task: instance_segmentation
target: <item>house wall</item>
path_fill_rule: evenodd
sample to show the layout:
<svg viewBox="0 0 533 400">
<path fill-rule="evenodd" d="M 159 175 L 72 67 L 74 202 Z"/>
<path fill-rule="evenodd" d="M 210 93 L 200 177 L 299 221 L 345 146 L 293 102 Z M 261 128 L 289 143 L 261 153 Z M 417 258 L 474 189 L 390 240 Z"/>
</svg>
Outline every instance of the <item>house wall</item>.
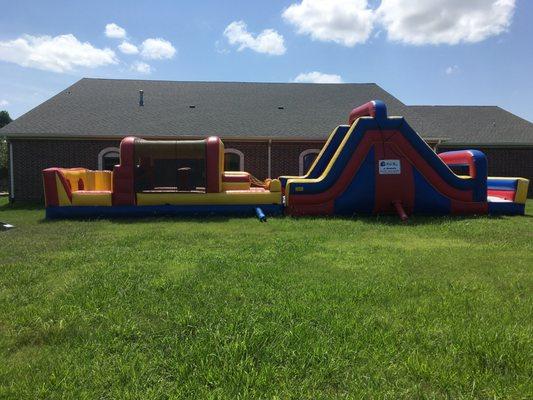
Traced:
<svg viewBox="0 0 533 400">
<path fill-rule="evenodd" d="M 271 166 L 270 177 L 278 177 L 282 175 L 299 175 L 299 158 L 301 153 L 306 150 L 313 149 L 321 149 L 326 141 L 300 141 L 296 142 L 290 141 L 270 141 L 271 155 Z M 246 142 L 224 141 L 225 149 L 236 149 L 244 153 L 244 170 L 261 179 L 269 178 L 268 163 L 268 153 L 269 141 L 247 143 Z"/>
<path fill-rule="evenodd" d="M 73 167 L 98 168 L 98 154 L 104 149 L 110 147 L 119 147 L 120 140 L 43 140 L 30 139 L 26 140 L 10 140 L 13 147 L 14 199 L 18 201 L 43 201 L 42 177 L 41 172 L 45 168 L 57 166 L 69 168 Z M 273 142 L 271 146 L 272 163 L 271 167 L 272 177 L 283 175 L 298 175 L 299 156 L 302 151 L 312 148 L 320 148 L 323 143 L 314 142 L 281 143 Z M 241 151 L 244 155 L 244 170 L 261 179 L 268 178 L 268 141 L 245 142 L 229 141 L 224 141 L 225 149 L 235 149 Z"/>
<path fill-rule="evenodd" d="M 320 150 L 326 142 L 318 142 L 272 142 L 272 177 L 278 177 L 284 175 L 299 175 L 299 158 L 301 153 L 306 150 L 312 149 L 316 149 Z"/>
<path fill-rule="evenodd" d="M 265 179 L 268 175 L 268 142 L 245 142 L 227 141 L 223 140 L 225 149 L 236 149 L 240 151 L 244 154 L 244 158 L 243 169 L 260 179 Z"/>
<path fill-rule="evenodd" d="M 119 146 L 120 141 L 96 140 L 11 140 L 10 142 L 13 148 L 14 200 L 19 201 L 43 201 L 42 170 L 49 167 L 85 167 L 93 170 L 98 168 L 98 153 L 106 147 Z"/>
<path fill-rule="evenodd" d="M 91 169 L 98 169 L 98 155 L 100 151 L 108 147 L 118 147 L 120 142 L 116 140 L 26 140 L 12 140 L 13 152 L 14 188 L 14 200 L 43 201 L 42 177 L 41 173 L 42 169 L 55 166 L 66 167 L 85 167 Z M 533 198 L 533 148 L 480 148 L 489 158 L 489 174 L 495 176 L 518 176 L 527 178 L 531 180 L 529 195 Z M 324 142 L 309 141 L 291 142 L 272 141 L 271 146 L 271 177 L 277 177 L 281 175 L 299 175 L 299 157 L 302 152 L 309 149 L 320 149 Z M 247 142 L 225 141 L 226 149 L 234 148 L 244 153 L 244 169 L 260 179 L 268 178 L 268 142 Z M 440 146 L 439 152 L 458 149 L 459 147 L 450 147 Z"/>
</svg>

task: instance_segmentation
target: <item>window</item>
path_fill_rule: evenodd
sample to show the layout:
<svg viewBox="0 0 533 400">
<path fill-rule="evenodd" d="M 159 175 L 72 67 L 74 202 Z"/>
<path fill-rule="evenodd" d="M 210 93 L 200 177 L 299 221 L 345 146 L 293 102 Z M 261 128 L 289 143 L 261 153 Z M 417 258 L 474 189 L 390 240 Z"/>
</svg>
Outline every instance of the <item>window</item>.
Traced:
<svg viewBox="0 0 533 400">
<path fill-rule="evenodd" d="M 113 147 L 109 147 L 102 150 L 98 155 L 98 170 L 108 170 L 112 171 L 115 165 L 120 165 L 119 148 Z"/>
<path fill-rule="evenodd" d="M 309 149 L 302 152 L 299 157 L 299 175 L 301 176 L 306 174 L 309 170 L 320 151 L 319 149 Z"/>
<path fill-rule="evenodd" d="M 225 158 L 224 171 L 244 171 L 244 155 L 241 151 L 234 149 L 225 149 Z"/>
</svg>

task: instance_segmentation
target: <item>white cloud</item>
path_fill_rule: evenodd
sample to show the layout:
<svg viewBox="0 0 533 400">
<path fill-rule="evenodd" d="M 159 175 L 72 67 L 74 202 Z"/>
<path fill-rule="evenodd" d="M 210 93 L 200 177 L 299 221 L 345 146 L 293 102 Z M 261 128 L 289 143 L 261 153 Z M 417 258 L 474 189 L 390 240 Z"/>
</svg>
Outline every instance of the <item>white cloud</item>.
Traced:
<svg viewBox="0 0 533 400">
<path fill-rule="evenodd" d="M 284 44 L 284 38 L 276 31 L 272 29 L 265 29 L 255 37 L 252 33 L 248 32 L 246 23 L 243 21 L 234 21 L 227 26 L 224 31 L 224 35 L 228 40 L 231 45 L 238 45 L 238 52 L 248 48 L 256 52 L 272 55 L 282 55 L 286 52 L 286 48 Z"/>
<path fill-rule="evenodd" d="M 332 74 L 327 74 L 316 71 L 305 73 L 299 74 L 294 80 L 294 82 L 299 83 L 343 83 L 342 79 L 340 75 Z"/>
<path fill-rule="evenodd" d="M 9 105 L 10 104 L 7 100 L 3 99 L 0 99 L 0 107 L 5 107 Z"/>
<path fill-rule="evenodd" d="M 151 38 L 144 40 L 140 47 L 141 47 L 141 56 L 146 59 L 150 59 L 154 60 L 161 59 L 168 59 L 172 58 L 176 54 L 176 50 L 170 42 L 166 40 L 159 38 Z"/>
<path fill-rule="evenodd" d="M 42 36 L 38 37 L 26 35 L 11 41 L 0 41 L 0 60 L 17 64 L 21 66 L 56 72 L 64 72 L 72 70 L 76 67 L 81 67 L 94 68 L 111 64 L 117 64 L 117 60 L 114 51 L 108 48 L 101 49 L 95 47 L 87 42 L 80 42 L 73 34 L 66 34 L 53 37 L 49 36 Z"/>
<path fill-rule="evenodd" d="M 121 52 L 128 55 L 137 54 L 139 53 L 139 50 L 137 46 L 129 42 L 125 41 L 123 41 L 118 47 Z"/>
<path fill-rule="evenodd" d="M 290 5 L 282 14 L 284 19 L 296 27 L 298 33 L 310 35 L 312 39 L 322 41 L 329 41 L 341 44 L 345 46 L 352 47 L 358 44 L 366 42 L 370 36 L 373 28 L 374 20 L 374 14 L 372 9 L 370 9 L 367 0 L 303 0 L 299 3 Z"/>
<path fill-rule="evenodd" d="M 388 33 L 389 40 L 416 45 L 433 44 L 443 44 L 474 43 L 502 33 L 507 30 L 511 23 L 515 8 L 515 0 L 426 0 L 422 1 L 404 0 L 383 0 L 376 13 Z"/>
<path fill-rule="evenodd" d="M 365 0 L 302 0 L 298 3 L 291 4 L 282 14 L 284 20 L 295 26 L 298 33 L 310 35 L 314 40 L 335 42 L 350 47 L 367 42 L 375 28 L 382 28 L 386 31 L 389 40 L 413 45 L 475 43 L 505 32 L 511 24 L 517 0 L 382 0 L 378 8 L 371 7 L 377 1 Z"/>
<path fill-rule="evenodd" d="M 458 65 L 452 65 L 454 66 L 450 66 L 445 69 L 445 73 L 448 75 L 452 75 L 457 73 L 461 70 L 460 69 Z"/>
<path fill-rule="evenodd" d="M 152 69 L 150 65 L 144 62 L 138 61 L 137 61 L 132 64 L 130 69 L 136 72 L 144 74 L 150 74 L 152 71 Z"/>
<path fill-rule="evenodd" d="M 110 23 L 106 25 L 105 30 L 105 35 L 110 38 L 121 39 L 125 38 L 126 36 L 126 30 L 123 28 L 114 23 Z"/>
</svg>

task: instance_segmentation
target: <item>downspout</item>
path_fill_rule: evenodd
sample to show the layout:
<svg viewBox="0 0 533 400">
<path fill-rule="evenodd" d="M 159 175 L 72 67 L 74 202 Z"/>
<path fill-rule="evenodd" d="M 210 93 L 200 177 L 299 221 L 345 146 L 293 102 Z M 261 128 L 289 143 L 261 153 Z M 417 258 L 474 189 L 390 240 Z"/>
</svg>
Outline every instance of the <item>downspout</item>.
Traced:
<svg viewBox="0 0 533 400">
<path fill-rule="evenodd" d="M 10 189 L 9 198 L 10 202 L 14 202 L 14 183 L 13 154 L 13 147 L 11 142 L 8 142 L 9 150 L 9 161 Z"/>
<path fill-rule="evenodd" d="M 272 139 L 269 139 L 268 142 L 268 177 L 270 180 L 271 176 L 271 157 L 272 143 Z"/>
</svg>

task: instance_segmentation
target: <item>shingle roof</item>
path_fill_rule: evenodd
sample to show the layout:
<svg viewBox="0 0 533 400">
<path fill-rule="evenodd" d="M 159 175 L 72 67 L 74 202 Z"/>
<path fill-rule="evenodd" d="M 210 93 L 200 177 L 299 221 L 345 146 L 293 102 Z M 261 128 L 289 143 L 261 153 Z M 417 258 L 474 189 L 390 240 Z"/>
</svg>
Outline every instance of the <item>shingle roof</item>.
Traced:
<svg viewBox="0 0 533 400">
<path fill-rule="evenodd" d="M 533 144 L 533 124 L 497 106 L 409 106 L 406 117 L 411 125 L 419 132 L 429 132 L 431 136 L 446 139 L 446 144 L 497 144 L 502 145 Z"/>
<path fill-rule="evenodd" d="M 324 139 L 334 126 L 346 122 L 350 109 L 374 99 L 381 99 L 387 104 L 390 115 L 404 115 L 419 133 L 425 138 L 446 138 L 455 143 L 504 143 L 508 144 L 533 143 L 533 124 L 497 107 L 477 107 L 407 106 L 375 84 L 336 84 L 193 82 L 97 79 L 84 78 L 22 116 L 2 129 L 0 133 L 12 137 L 120 137 L 131 135 L 146 137 L 187 136 L 200 136 L 216 135 L 226 138 L 257 138 Z M 144 107 L 139 107 L 139 92 L 142 88 L 144 95 Z"/>
<path fill-rule="evenodd" d="M 346 122 L 349 111 L 354 107 L 375 98 L 383 99 L 393 109 L 401 111 L 403 104 L 375 84 L 322 84 L 238 83 L 91 79 L 81 80 L 25 114 L 6 127 L 2 133 L 14 136 L 48 136 L 52 137 L 71 136 L 115 136 L 134 135 L 146 137 L 155 136 L 198 136 L 217 135 L 223 137 L 281 137 L 324 138 L 334 126 Z M 144 107 L 139 107 L 139 92 L 142 88 L 144 95 Z"/>
</svg>

